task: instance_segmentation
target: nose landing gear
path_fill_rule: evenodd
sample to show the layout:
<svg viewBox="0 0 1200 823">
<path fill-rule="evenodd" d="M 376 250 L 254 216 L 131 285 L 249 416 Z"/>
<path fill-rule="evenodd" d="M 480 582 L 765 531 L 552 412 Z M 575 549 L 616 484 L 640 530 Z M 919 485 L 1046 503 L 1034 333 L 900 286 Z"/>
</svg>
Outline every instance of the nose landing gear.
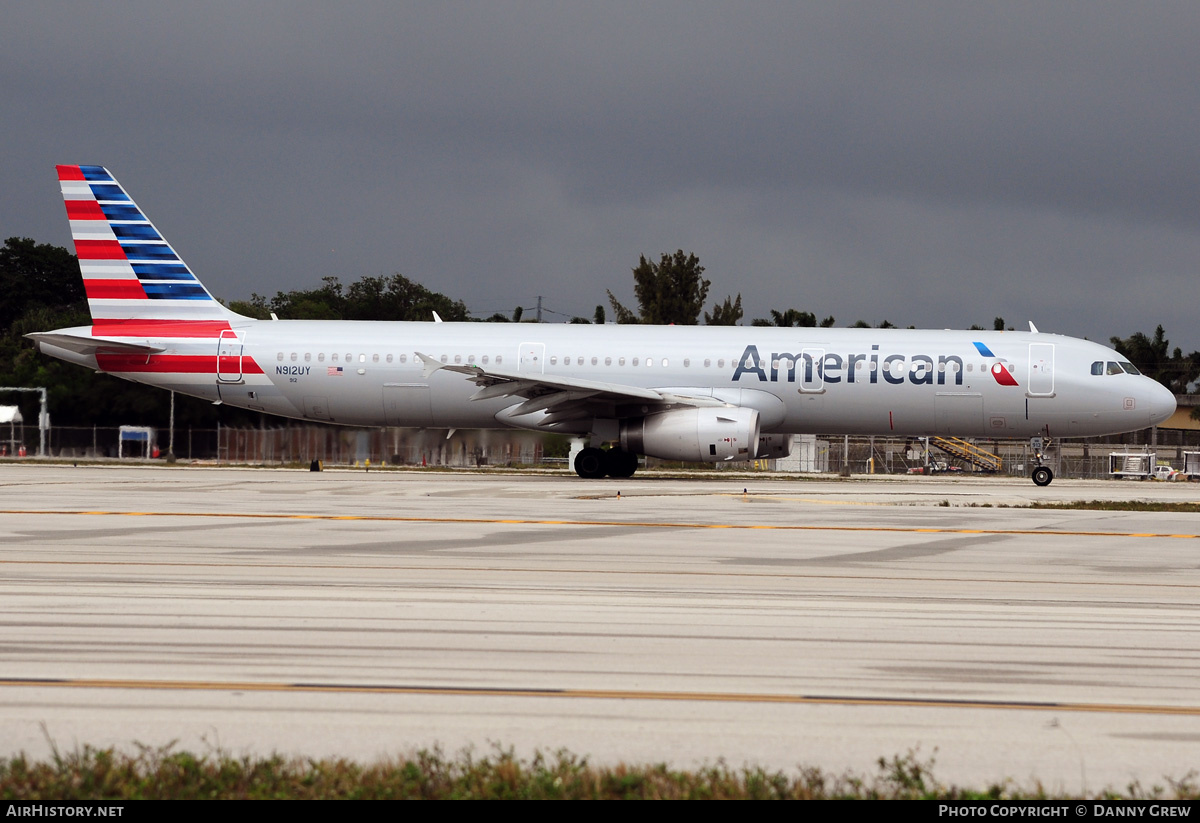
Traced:
<svg viewBox="0 0 1200 823">
<path fill-rule="evenodd" d="M 1047 486 L 1053 481 L 1053 472 L 1048 466 L 1036 466 L 1033 471 L 1031 477 L 1036 486 L 1042 487 Z"/>
<path fill-rule="evenodd" d="M 1035 485 L 1042 487 L 1049 486 L 1054 477 L 1053 472 L 1048 466 L 1044 465 L 1045 459 L 1045 451 L 1049 449 L 1053 441 L 1049 437 L 1044 440 L 1039 437 L 1031 438 L 1031 447 L 1036 465 L 1031 474 L 1031 478 Z"/>
</svg>

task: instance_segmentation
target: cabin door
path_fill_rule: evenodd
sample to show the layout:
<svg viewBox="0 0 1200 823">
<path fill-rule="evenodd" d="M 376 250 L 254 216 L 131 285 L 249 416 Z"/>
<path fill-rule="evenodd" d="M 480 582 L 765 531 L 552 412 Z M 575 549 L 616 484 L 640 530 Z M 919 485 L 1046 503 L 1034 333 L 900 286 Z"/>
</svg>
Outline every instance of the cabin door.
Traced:
<svg viewBox="0 0 1200 823">
<path fill-rule="evenodd" d="M 218 343 L 217 368 L 217 383 L 241 383 L 243 379 L 242 362 L 245 332 L 226 329 L 221 331 Z"/>
<path fill-rule="evenodd" d="M 1054 343 L 1030 343 L 1029 348 L 1029 380 L 1027 394 L 1032 397 L 1052 397 L 1054 393 Z"/>
</svg>

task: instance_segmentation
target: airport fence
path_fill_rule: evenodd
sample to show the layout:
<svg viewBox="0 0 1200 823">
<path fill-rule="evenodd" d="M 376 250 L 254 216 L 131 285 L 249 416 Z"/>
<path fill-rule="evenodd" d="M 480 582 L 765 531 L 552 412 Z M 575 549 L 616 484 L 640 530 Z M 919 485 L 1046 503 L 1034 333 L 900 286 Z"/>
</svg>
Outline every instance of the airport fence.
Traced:
<svg viewBox="0 0 1200 823">
<path fill-rule="evenodd" d="M 363 429 L 310 424 L 275 427 L 202 429 L 186 427 L 175 430 L 174 453 L 179 460 L 258 465 L 301 465 L 316 460 L 332 465 L 388 465 L 464 467 L 550 464 L 566 466 L 567 439 L 519 431 L 382 428 Z M 794 471 L 812 473 L 890 474 L 925 473 L 933 469 L 975 474 L 979 468 L 926 445 L 925 438 L 849 437 L 797 436 L 791 458 L 704 466 L 716 470 Z M 1182 470 L 1185 451 L 1200 450 L 1200 432 L 1174 430 L 1145 431 L 1114 437 L 1065 442 L 1048 452 L 1047 462 L 1059 477 L 1107 478 L 1111 452 L 1153 450 L 1160 461 Z M 117 427 L 53 427 L 47 431 L 47 456 L 59 459 L 162 459 L 168 455 L 170 434 L 165 428 Z M 1000 474 L 1026 476 L 1035 464 L 1029 441 L 975 439 L 974 444 L 1001 457 Z M 0 431 L 0 457 L 36 456 L 39 434 L 35 426 L 14 427 Z M 664 461 L 648 460 L 651 467 Z"/>
<path fill-rule="evenodd" d="M 380 428 L 366 429 L 313 425 L 279 427 L 202 429 L 186 427 L 174 431 L 174 455 L 180 460 L 263 465 L 307 464 L 315 459 L 328 464 L 418 465 L 463 467 L 467 466 L 537 464 L 545 458 L 545 438 L 537 433 L 470 430 Z M 52 427 L 47 434 L 47 457 L 59 459 L 164 459 L 170 450 L 170 433 L 166 428 L 98 427 Z M 0 457 L 35 456 L 38 451 L 39 430 L 28 426 L 0 433 Z"/>
</svg>

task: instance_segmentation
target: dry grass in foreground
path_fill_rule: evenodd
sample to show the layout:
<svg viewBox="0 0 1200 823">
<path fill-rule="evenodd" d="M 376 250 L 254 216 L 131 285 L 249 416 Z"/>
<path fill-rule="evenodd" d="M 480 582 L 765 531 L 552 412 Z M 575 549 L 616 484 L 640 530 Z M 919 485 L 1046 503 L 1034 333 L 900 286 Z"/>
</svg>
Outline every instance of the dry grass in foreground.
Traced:
<svg viewBox="0 0 1200 823">
<path fill-rule="evenodd" d="M 410 757 L 365 765 L 342 759 L 329 760 L 241 757 L 220 753 L 204 756 L 144 746 L 134 755 L 87 747 L 70 754 L 55 753 L 47 762 L 33 762 L 22 756 L 0 760 L 0 798 L 11 800 L 252 799 L 941 799 L 945 800 L 1062 798 L 1067 796 L 1038 786 L 1022 789 L 1007 781 L 980 788 L 946 787 L 933 777 L 933 758 L 921 759 L 916 752 L 879 760 L 875 775 L 830 775 L 815 767 L 789 774 L 754 767 L 732 768 L 722 762 L 692 771 L 676 770 L 664 764 L 653 765 L 600 767 L 564 750 L 523 760 L 499 746 L 488 756 L 477 757 L 468 751 L 449 759 L 439 750 L 423 750 Z M 1098 799 L 1197 799 L 1200 794 L 1191 774 L 1180 781 L 1166 779 L 1166 786 L 1145 787 L 1135 783 L 1122 792 L 1104 790 L 1087 796 Z"/>
</svg>

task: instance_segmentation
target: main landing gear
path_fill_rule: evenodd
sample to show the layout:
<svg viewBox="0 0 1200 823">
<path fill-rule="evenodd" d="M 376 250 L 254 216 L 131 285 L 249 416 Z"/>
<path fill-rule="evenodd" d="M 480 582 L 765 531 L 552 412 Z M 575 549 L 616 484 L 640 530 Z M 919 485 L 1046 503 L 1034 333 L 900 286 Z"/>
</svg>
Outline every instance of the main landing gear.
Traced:
<svg viewBox="0 0 1200 823">
<path fill-rule="evenodd" d="M 581 450 L 575 457 L 574 468 L 579 476 L 588 479 L 597 479 L 609 476 L 616 478 L 627 478 L 634 474 L 638 466 L 638 455 L 627 451 L 614 449 L 610 450 L 589 447 Z"/>
</svg>

